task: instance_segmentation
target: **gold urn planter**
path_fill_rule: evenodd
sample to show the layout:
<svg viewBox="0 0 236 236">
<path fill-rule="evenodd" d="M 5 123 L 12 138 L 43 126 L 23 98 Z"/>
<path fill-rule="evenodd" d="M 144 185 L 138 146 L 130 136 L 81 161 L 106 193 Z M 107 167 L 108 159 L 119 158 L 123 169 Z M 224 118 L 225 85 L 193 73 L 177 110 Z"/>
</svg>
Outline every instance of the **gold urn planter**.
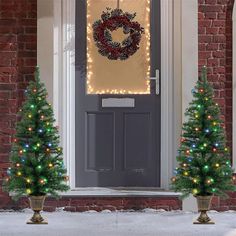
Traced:
<svg viewBox="0 0 236 236">
<path fill-rule="evenodd" d="M 194 223 L 195 224 L 214 224 L 214 222 L 212 222 L 210 218 L 207 214 L 207 211 L 209 211 L 211 203 L 212 197 L 214 196 L 196 196 L 198 208 L 199 213 L 200 211 L 200 216 L 198 218 Z"/>
<path fill-rule="evenodd" d="M 28 224 L 48 224 L 48 222 L 44 220 L 45 219 L 41 216 L 40 211 L 44 210 L 43 209 L 44 203 L 46 196 L 31 196 L 29 197 L 30 205 L 31 209 L 34 211 L 34 215 L 32 217 L 27 223 Z"/>
</svg>

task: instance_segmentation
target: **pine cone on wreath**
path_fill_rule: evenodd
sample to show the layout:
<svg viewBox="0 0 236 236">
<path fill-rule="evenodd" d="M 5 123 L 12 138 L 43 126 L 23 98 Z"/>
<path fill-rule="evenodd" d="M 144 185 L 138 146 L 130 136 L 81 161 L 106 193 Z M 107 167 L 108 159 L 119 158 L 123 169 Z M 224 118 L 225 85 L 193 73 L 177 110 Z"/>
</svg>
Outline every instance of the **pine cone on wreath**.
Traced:
<svg viewBox="0 0 236 236">
<path fill-rule="evenodd" d="M 120 57 L 121 60 L 126 60 L 130 57 L 126 54 L 122 54 Z"/>
<path fill-rule="evenodd" d="M 107 30 L 105 30 L 104 35 L 104 36 L 108 42 L 112 41 L 112 37 L 109 31 Z"/>
<path fill-rule="evenodd" d="M 115 9 L 111 11 L 111 17 L 120 16 L 122 14 L 122 10 L 120 9 Z"/>
<path fill-rule="evenodd" d="M 111 47 L 115 48 L 119 48 L 121 46 L 120 43 L 116 42 L 110 42 L 108 43 Z"/>
<path fill-rule="evenodd" d="M 104 49 L 99 49 L 98 52 L 103 56 L 107 56 L 108 55 Z"/>
<path fill-rule="evenodd" d="M 132 40 L 131 37 L 126 38 L 128 39 L 123 40 L 122 45 L 123 46 L 130 46 L 132 44 Z"/>
<path fill-rule="evenodd" d="M 132 14 L 127 12 L 125 14 L 129 20 L 133 20 L 136 16 L 136 13 Z"/>
<path fill-rule="evenodd" d="M 93 30 L 97 30 L 95 29 L 103 22 L 100 20 L 98 20 L 94 22 L 92 26 Z"/>
<path fill-rule="evenodd" d="M 123 29 L 123 33 L 125 34 L 129 34 L 131 30 L 130 27 L 126 27 L 126 25 Z"/>
<path fill-rule="evenodd" d="M 103 14 L 101 16 L 102 20 L 105 21 L 110 18 L 110 13 L 108 12 L 103 12 Z"/>
</svg>

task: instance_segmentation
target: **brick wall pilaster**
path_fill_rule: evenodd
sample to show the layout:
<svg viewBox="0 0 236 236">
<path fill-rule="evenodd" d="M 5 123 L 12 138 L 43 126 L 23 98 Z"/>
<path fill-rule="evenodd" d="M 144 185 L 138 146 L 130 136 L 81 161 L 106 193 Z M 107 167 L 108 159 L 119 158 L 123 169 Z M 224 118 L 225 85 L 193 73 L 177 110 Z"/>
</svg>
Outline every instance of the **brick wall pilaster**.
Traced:
<svg viewBox="0 0 236 236">
<path fill-rule="evenodd" d="M 27 83 L 32 78 L 37 58 L 37 0 L 1 0 L 0 3 L 0 181 L 0 208 L 5 205 L 9 200 L 6 194 L 1 192 L 2 177 L 6 170 L 9 164 L 9 153 L 11 145 L 11 135 L 16 131 L 14 130 L 16 119 L 16 113 L 23 100 L 23 93 Z"/>
<path fill-rule="evenodd" d="M 208 78 L 213 84 L 215 95 L 215 100 L 220 104 L 223 115 L 222 118 L 225 122 L 225 125 L 228 145 L 232 148 L 232 15 L 234 0 L 198 0 L 199 10 L 198 14 L 199 24 L 198 28 L 199 36 L 199 71 L 204 64 L 208 67 Z"/>
</svg>

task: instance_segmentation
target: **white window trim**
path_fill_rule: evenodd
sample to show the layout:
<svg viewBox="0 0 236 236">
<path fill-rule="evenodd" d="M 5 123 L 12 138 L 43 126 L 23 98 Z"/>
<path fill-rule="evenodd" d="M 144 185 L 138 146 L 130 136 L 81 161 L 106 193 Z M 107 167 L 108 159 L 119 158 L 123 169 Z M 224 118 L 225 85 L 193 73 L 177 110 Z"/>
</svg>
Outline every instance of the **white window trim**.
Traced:
<svg viewBox="0 0 236 236">
<path fill-rule="evenodd" d="M 181 124 L 184 118 L 183 113 L 187 105 L 192 100 L 191 90 L 198 76 L 198 51 L 197 14 L 198 8 L 196 0 L 161 0 L 161 76 L 162 80 L 161 85 L 161 128 L 161 188 L 168 190 L 175 163 L 176 150 L 179 144 L 179 137 L 181 130 Z M 75 63 L 75 36 L 75 0 L 54 0 L 54 37 L 53 100 L 53 104 L 56 118 L 60 128 L 65 161 L 70 179 L 69 183 L 72 190 L 65 195 L 89 195 L 92 193 L 86 188 L 76 188 L 75 185 Z M 98 191 L 102 195 L 101 188 L 91 188 L 94 196 Z M 109 189 L 104 189 L 105 193 L 109 193 Z"/>
</svg>

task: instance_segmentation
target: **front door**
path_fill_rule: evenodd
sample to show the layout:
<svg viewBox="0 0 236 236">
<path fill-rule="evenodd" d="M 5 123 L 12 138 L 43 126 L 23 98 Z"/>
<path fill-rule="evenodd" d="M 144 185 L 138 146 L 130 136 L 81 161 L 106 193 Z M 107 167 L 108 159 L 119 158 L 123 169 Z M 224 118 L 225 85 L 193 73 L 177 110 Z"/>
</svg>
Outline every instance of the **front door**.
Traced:
<svg viewBox="0 0 236 236">
<path fill-rule="evenodd" d="M 75 51 L 76 59 L 76 161 L 75 169 L 76 177 L 76 187 L 160 187 L 160 95 L 158 91 L 158 81 L 152 80 L 160 66 L 160 0 L 155 0 L 76 0 L 76 47 Z M 103 11 L 110 11 L 116 7 L 130 13 L 137 12 L 133 22 L 138 21 L 143 30 L 138 49 L 124 58 L 112 58 L 112 54 L 102 52 L 94 38 L 95 29 L 93 23 L 100 19 Z M 107 31 L 113 42 L 123 42 L 133 31 L 124 32 L 124 24 L 112 30 Z M 105 35 L 100 33 L 101 37 Z"/>
</svg>

